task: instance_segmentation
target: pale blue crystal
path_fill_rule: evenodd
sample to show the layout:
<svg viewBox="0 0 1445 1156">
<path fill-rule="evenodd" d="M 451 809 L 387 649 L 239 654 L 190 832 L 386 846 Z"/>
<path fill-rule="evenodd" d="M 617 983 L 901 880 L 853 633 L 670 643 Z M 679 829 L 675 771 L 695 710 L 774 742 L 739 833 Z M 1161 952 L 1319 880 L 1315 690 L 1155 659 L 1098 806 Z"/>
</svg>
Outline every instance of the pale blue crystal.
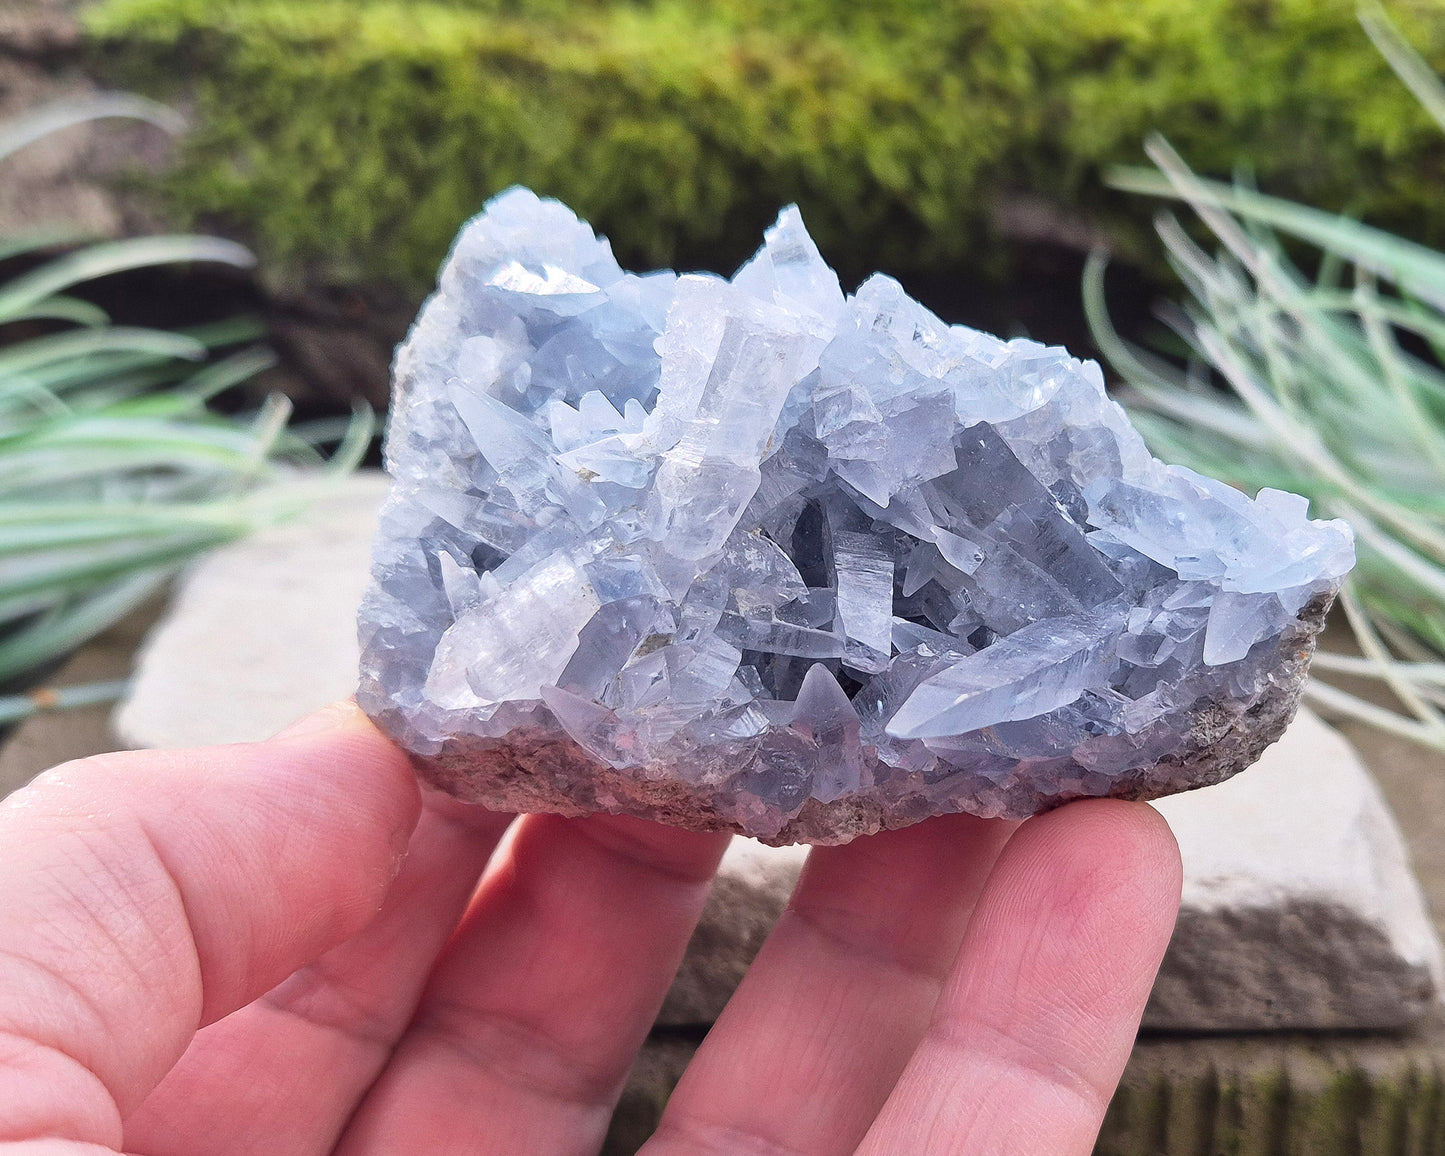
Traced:
<svg viewBox="0 0 1445 1156">
<path fill-rule="evenodd" d="M 922 739 L 953 737 L 1009 721 L 1036 717 L 1073 702 L 1091 688 L 1107 687 L 1118 664 L 1117 639 L 1125 614 L 1123 606 L 1113 605 L 1069 617 L 1042 619 L 1022 628 L 974 654 L 947 661 L 943 668 L 922 681 L 887 724 L 887 732 L 895 738 Z"/>
<path fill-rule="evenodd" d="M 1079 794 L 1157 794 L 1238 770 L 1237 753 L 1213 770 L 1211 745 L 1291 706 L 1318 616 L 1354 559 L 1345 524 L 1310 520 L 1305 499 L 1271 489 L 1254 498 L 1153 457 L 1105 388 L 1099 368 L 1055 348 L 945 324 L 881 274 L 847 297 L 793 208 L 784 210 L 756 256 L 734 276 L 624 273 L 605 242 L 563 206 L 514 188 L 465 227 L 398 359 L 386 459 L 393 477 L 362 615 L 362 705 L 447 788 L 494 805 L 637 811 L 687 823 L 825 841 L 950 810 L 1019 816 Z"/>
</svg>

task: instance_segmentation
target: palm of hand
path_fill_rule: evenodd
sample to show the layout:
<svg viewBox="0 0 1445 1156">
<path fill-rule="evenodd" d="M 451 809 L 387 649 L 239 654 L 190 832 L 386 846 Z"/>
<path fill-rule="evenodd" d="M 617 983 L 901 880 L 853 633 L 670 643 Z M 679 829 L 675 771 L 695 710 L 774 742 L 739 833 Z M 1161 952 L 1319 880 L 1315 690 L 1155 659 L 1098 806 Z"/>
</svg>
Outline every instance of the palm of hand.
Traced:
<svg viewBox="0 0 1445 1156">
<path fill-rule="evenodd" d="M 628 1070 L 673 976 L 726 840 L 621 818 L 503 817 L 417 790 L 405 759 L 347 705 L 323 712 L 267 744 L 102 757 L 57 769 L 0 806 L 0 1154 L 311 1154 L 596 1152 Z M 1121 1070 L 1178 906 L 1180 865 L 1166 826 L 1148 807 L 1108 801 L 1073 805 L 1022 826 L 956 816 L 814 852 L 787 912 L 685 1076 L 647 1153 L 1086 1154 Z"/>
</svg>

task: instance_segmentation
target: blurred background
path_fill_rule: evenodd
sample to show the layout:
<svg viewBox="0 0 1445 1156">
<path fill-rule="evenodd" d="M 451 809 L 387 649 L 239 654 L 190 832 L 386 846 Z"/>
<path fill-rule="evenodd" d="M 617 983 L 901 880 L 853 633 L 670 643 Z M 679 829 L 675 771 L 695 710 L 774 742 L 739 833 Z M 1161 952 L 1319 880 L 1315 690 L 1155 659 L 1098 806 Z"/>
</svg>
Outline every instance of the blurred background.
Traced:
<svg viewBox="0 0 1445 1156">
<path fill-rule="evenodd" d="M 1244 169 L 1268 192 L 1357 216 L 1429 244 L 1445 240 L 1445 151 L 1438 128 L 1361 31 L 1353 0 L 786 0 L 91 0 L 13 0 L 0 21 L 0 115 L 98 90 L 148 95 L 185 115 L 184 133 L 106 123 L 64 134 L 13 159 L 0 196 L 0 232 L 54 222 L 110 234 L 200 229 L 245 241 L 261 259 L 256 277 L 194 278 L 181 315 L 165 285 L 126 284 L 127 320 L 181 324 L 239 307 L 263 311 L 284 365 L 281 387 L 310 412 L 345 410 L 356 394 L 384 407 L 387 362 L 459 225 L 492 194 L 516 182 L 563 200 L 610 238 L 624 266 L 731 270 L 750 254 L 780 206 L 793 201 L 847 284 L 882 268 L 948 319 L 1090 350 L 1078 289 L 1084 254 L 1102 245 L 1116 254 L 1110 292 L 1125 331 L 1142 322 L 1170 279 L 1152 224 L 1158 203 L 1109 188 L 1111 166 L 1143 162 L 1145 137 L 1160 131 L 1195 170 L 1223 177 Z M 1433 0 L 1405 0 L 1388 11 L 1429 62 L 1445 66 L 1445 9 Z"/>
<path fill-rule="evenodd" d="M 460 224 L 513 183 L 562 200 L 609 238 L 624 267 L 735 270 L 785 203 L 795 203 L 847 289 L 881 269 L 948 321 L 1057 344 L 1095 358 L 1155 451 L 1254 492 L 1265 484 L 1307 494 L 1316 516 L 1349 519 L 1361 554 L 1315 665 L 1306 700 L 1359 748 L 1361 812 L 1335 815 L 1352 877 L 1445 930 L 1445 92 L 1445 0 L 159 0 L 0 0 L 0 795 L 59 759 L 112 747 L 262 737 L 301 708 L 354 687 L 353 621 L 375 509 L 389 364 Z M 1445 1022 L 1438 1013 L 1439 945 L 1430 931 L 1430 1007 L 1294 1022 L 1335 1036 L 1141 1051 L 1100 1152 L 1445 1153 Z M 1248 973 L 1279 994 L 1321 983 L 1339 1010 L 1372 985 L 1390 954 L 1351 953 L 1286 904 L 1228 926 L 1190 959 L 1225 959 L 1211 992 Z M 204 555 L 162 631 L 132 682 L 134 658 L 177 575 Z M 1235 1019 L 1189 1020 L 1193 1030 L 1277 1028 L 1277 1013 L 1252 1006 Z M 1299 786 L 1322 757 L 1355 767 L 1346 747 L 1305 747 L 1288 756 Z M 1420 898 L 1376 780 L 1398 815 L 1426 900 Z M 1293 852 L 1252 849 L 1245 875 Z M 672 1076 L 639 1108 L 643 1134 Z M 116 733 L 109 704 L 129 698 Z"/>
</svg>

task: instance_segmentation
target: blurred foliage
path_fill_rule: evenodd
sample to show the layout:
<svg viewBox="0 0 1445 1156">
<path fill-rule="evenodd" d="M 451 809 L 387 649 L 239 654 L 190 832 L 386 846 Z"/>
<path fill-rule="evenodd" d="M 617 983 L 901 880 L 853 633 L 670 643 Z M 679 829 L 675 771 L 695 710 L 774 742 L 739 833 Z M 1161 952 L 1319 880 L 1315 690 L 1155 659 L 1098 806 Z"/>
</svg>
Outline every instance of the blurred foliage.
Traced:
<svg viewBox="0 0 1445 1156">
<path fill-rule="evenodd" d="M 1119 187 L 1184 203 L 1212 236 L 1215 252 L 1201 247 L 1171 213 L 1158 222 L 1164 249 L 1188 296 L 1162 313 L 1189 355 L 1186 365 L 1122 341 L 1107 320 L 1100 257 L 1091 262 L 1084 289 L 1099 346 L 1131 388 L 1130 412 L 1156 452 L 1253 493 L 1266 485 L 1308 495 L 1317 514 L 1346 518 L 1357 534 L 1358 564 L 1340 596 L 1362 656 L 1319 652 L 1307 694 L 1325 709 L 1352 715 L 1445 751 L 1445 254 L 1359 222 L 1257 192 L 1249 184 L 1204 181 L 1159 137 L 1148 144 L 1156 169 L 1121 169 L 1113 178 Z M 1366 30 L 1423 108 L 1445 131 L 1445 87 L 1376 4 L 1360 11 Z M 1397 713 L 1349 693 L 1335 682 L 1340 675 L 1373 677 L 1388 686 L 1407 713 Z"/>
<path fill-rule="evenodd" d="M 360 459 L 370 442 L 371 415 L 359 411 L 353 420 L 288 427 L 290 406 L 275 396 L 253 414 L 227 418 L 210 410 L 208 401 L 269 366 L 271 355 L 253 344 L 259 327 L 247 321 L 225 322 L 177 332 L 117 324 L 82 293 L 95 279 L 168 265 L 208 262 L 250 268 L 254 257 L 235 242 L 204 236 L 139 237 L 72 247 L 76 238 L 45 235 L 0 238 L 0 260 L 29 267 L 0 283 L 0 686 L 25 685 L 150 597 L 196 555 L 295 513 Z M 61 128 L 100 118 L 137 117 L 175 128 L 174 112 L 127 96 L 101 96 L 42 108 L 0 127 L 0 160 Z M 0 700 L 0 726 L 49 706 L 80 705 L 114 696 L 116 687 L 107 686 Z M 323 470 L 316 442 L 340 442 Z"/>
<path fill-rule="evenodd" d="M 621 258 L 632 264 L 724 265 L 747 255 L 781 203 L 798 201 L 824 252 L 847 274 L 949 270 L 995 263 L 997 211 L 1029 211 L 1034 200 L 1103 228 L 1126 256 L 1151 254 L 1146 212 L 1107 193 L 1101 174 L 1108 165 L 1142 159 L 1140 143 L 1150 130 L 1163 130 L 1202 172 L 1226 172 L 1242 160 L 1271 191 L 1369 218 L 1432 243 L 1445 243 L 1445 152 L 1427 114 L 1396 84 L 1357 26 L 1351 0 L 799 0 L 100 0 L 87 15 L 100 66 L 115 81 L 194 106 L 196 126 L 165 189 L 181 219 L 238 227 L 269 259 L 342 281 L 381 278 L 426 285 L 457 226 L 491 194 L 517 181 L 564 200 L 611 237 Z M 1445 65 L 1445 0 L 1397 0 L 1389 9 L 1432 62 Z"/>
</svg>

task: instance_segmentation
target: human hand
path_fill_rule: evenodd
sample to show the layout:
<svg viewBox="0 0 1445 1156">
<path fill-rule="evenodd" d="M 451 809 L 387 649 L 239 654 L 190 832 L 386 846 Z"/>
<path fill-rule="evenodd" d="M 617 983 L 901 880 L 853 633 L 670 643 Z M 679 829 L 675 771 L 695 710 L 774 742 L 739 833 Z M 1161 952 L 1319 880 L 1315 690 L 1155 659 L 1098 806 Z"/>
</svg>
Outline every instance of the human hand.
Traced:
<svg viewBox="0 0 1445 1156">
<path fill-rule="evenodd" d="M 319 713 L 265 744 L 100 756 L 58 768 L 0 804 L 0 1156 L 303 1154 L 494 1153 L 512 1156 L 596 1152 L 632 1059 L 654 1018 L 700 910 L 726 837 L 678 831 L 623 817 L 524 817 L 487 866 L 512 819 L 418 790 L 406 759 L 348 704 Z M 1178 905 L 1178 853 L 1163 820 L 1141 803 L 1075 803 L 1021 826 L 955 815 L 813 853 L 788 910 L 679 1086 L 647 1153 L 1085 1154 L 1125 1061 Z"/>
</svg>

